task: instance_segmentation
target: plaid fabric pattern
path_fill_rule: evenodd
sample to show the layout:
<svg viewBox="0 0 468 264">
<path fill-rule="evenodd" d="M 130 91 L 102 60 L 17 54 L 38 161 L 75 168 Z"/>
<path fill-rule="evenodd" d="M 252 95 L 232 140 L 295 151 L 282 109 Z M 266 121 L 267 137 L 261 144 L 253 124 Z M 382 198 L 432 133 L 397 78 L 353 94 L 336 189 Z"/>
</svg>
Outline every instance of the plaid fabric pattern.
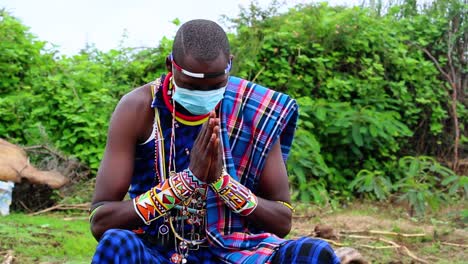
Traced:
<svg viewBox="0 0 468 264">
<path fill-rule="evenodd" d="M 272 259 L 270 263 L 273 264 L 289 263 L 302 264 L 316 263 L 319 264 L 339 264 L 340 262 L 339 258 L 335 254 L 333 250 L 328 243 L 322 240 L 304 237 L 297 240 L 291 240 L 281 246 L 275 254 Z"/>
<path fill-rule="evenodd" d="M 174 249 L 151 244 L 141 238 L 132 231 L 119 229 L 112 229 L 105 232 L 98 245 L 94 256 L 92 260 L 92 264 L 105 264 L 109 263 L 118 264 L 139 264 L 158 263 L 169 264 L 171 263 L 170 258 L 175 253 Z M 219 263 L 219 260 L 210 252 L 209 248 L 200 247 L 196 254 L 189 254 L 187 263 L 202 263 L 206 264 L 215 263 Z"/>
<path fill-rule="evenodd" d="M 258 185 L 259 180 L 268 152 L 276 141 L 280 138 L 284 163 L 286 160 L 290 149 L 298 115 L 298 108 L 296 102 L 287 95 L 274 91 L 236 77 L 231 77 L 225 93 L 221 108 L 221 132 L 225 158 L 226 169 L 231 176 L 255 193 Z M 207 233 L 213 252 L 226 262 L 233 263 L 264 263 L 268 261 L 279 245 L 286 241 L 270 233 L 251 234 L 247 228 L 247 224 L 244 218 L 234 213 L 226 207 L 224 203 L 213 190 L 209 189 L 207 199 Z"/>
</svg>

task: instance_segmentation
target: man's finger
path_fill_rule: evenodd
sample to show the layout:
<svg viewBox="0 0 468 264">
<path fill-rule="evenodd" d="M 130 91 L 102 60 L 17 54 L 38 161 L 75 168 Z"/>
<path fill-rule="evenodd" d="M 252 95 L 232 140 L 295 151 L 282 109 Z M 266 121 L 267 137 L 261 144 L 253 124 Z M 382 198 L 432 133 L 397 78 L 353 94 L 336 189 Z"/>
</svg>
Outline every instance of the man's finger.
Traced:
<svg viewBox="0 0 468 264">
<path fill-rule="evenodd" d="M 215 138 L 214 142 L 211 149 L 210 148 L 212 162 L 213 161 L 217 160 L 215 158 L 217 155 L 218 154 L 217 151 L 214 151 L 218 148 L 219 144 L 219 138 Z"/>
<path fill-rule="evenodd" d="M 219 133 L 220 127 L 217 125 L 213 127 L 212 136 L 213 137 L 218 141 L 219 144 Z M 218 145 L 214 146 L 215 145 L 212 145 L 212 149 L 209 150 L 211 151 L 215 151 L 218 147 Z"/>
<path fill-rule="evenodd" d="M 209 124 L 209 119 L 204 123 L 203 124 L 194 143 L 194 147 L 195 146 L 198 144 L 200 144 L 199 142 L 203 140 L 204 140 L 207 130 L 208 125 L 209 126 L 208 122 Z"/>
<path fill-rule="evenodd" d="M 209 138 L 208 143 L 206 146 L 205 150 L 206 158 L 211 158 L 212 152 L 212 150 L 215 144 L 216 140 L 216 136 L 212 133 L 211 133 Z"/>
<path fill-rule="evenodd" d="M 202 149 L 203 148 L 208 148 L 209 143 L 212 137 L 213 125 L 214 120 L 210 117 L 208 121 L 206 122 L 208 123 L 206 128 L 204 129 L 206 130 L 203 136 L 201 144 Z"/>
<path fill-rule="evenodd" d="M 218 149 L 219 143 L 219 138 L 216 137 L 214 141 L 210 150 L 210 155 L 212 167 L 216 167 L 216 163 L 218 158 L 218 151 L 215 151 Z"/>
<path fill-rule="evenodd" d="M 204 142 L 206 143 L 206 147 L 208 145 L 208 141 L 211 137 L 210 133 L 211 135 L 213 128 L 214 127 L 216 123 L 215 118 L 216 120 L 216 116 L 214 111 L 211 111 L 209 114 L 209 118 L 207 122 L 208 123 L 206 129 L 206 133 L 208 134 L 204 134 Z"/>
</svg>

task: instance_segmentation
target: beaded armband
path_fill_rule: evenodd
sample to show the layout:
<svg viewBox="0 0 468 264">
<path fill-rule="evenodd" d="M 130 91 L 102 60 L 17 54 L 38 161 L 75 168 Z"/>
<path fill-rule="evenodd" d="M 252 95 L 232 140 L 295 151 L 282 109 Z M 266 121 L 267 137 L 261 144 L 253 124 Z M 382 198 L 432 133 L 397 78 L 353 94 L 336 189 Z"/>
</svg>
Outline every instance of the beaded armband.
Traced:
<svg viewBox="0 0 468 264">
<path fill-rule="evenodd" d="M 154 220 L 164 215 L 175 206 L 188 199 L 189 199 L 194 191 L 199 188 L 204 188 L 202 182 L 195 177 L 189 169 L 187 169 L 179 173 L 171 172 L 170 177 L 148 191 L 133 199 L 134 208 L 136 212 L 145 224 L 149 225 Z"/>
<path fill-rule="evenodd" d="M 258 202 L 257 197 L 246 187 L 232 178 L 227 172 L 223 171 L 222 175 L 214 182 L 210 184 L 213 189 L 220 197 L 230 209 L 239 214 L 245 216 L 250 215 L 254 211 L 257 206 Z"/>
<path fill-rule="evenodd" d="M 285 206 L 291 210 L 292 212 L 296 212 L 295 211 L 294 207 L 290 204 L 286 202 L 282 201 L 275 201 Z"/>
<path fill-rule="evenodd" d="M 88 218 L 90 223 L 92 223 L 95 215 L 97 212 L 99 208 L 105 204 L 105 202 L 98 202 L 98 203 L 91 205 L 91 207 L 89 211 L 89 216 Z"/>
</svg>

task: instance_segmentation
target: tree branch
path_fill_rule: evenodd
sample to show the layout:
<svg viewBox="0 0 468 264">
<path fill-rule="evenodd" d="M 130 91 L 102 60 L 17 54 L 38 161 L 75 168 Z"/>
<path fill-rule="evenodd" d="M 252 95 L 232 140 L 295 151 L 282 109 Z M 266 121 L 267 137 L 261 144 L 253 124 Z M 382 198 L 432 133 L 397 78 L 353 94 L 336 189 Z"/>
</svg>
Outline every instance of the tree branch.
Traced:
<svg viewBox="0 0 468 264">
<path fill-rule="evenodd" d="M 441 67 L 437 60 L 426 48 L 422 48 L 423 52 L 433 61 L 440 73 L 443 74 L 446 79 L 451 83 L 452 81 L 450 75 L 445 72 Z"/>
</svg>

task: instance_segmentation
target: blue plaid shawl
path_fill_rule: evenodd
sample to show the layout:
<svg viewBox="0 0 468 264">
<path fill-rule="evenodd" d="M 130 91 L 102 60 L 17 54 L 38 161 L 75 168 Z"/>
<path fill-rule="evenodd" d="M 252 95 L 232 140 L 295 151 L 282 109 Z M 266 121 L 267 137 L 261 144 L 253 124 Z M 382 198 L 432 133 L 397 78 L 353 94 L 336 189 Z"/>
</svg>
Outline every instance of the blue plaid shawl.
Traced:
<svg viewBox="0 0 468 264">
<path fill-rule="evenodd" d="M 231 176 L 256 193 L 260 177 L 269 151 L 275 142 L 280 138 L 283 159 L 285 163 L 290 150 L 298 116 L 298 107 L 295 101 L 286 95 L 236 77 L 231 77 L 221 106 L 221 131 L 224 150 L 226 169 Z M 210 189 L 208 194 L 207 211 L 207 231 L 209 242 L 213 245 L 212 250 L 223 260 L 233 263 L 263 263 L 269 260 L 274 251 L 285 241 L 272 234 L 257 231 L 252 235 L 252 229 L 248 230 L 245 218 L 234 213 L 226 207 L 221 199 Z"/>
</svg>

